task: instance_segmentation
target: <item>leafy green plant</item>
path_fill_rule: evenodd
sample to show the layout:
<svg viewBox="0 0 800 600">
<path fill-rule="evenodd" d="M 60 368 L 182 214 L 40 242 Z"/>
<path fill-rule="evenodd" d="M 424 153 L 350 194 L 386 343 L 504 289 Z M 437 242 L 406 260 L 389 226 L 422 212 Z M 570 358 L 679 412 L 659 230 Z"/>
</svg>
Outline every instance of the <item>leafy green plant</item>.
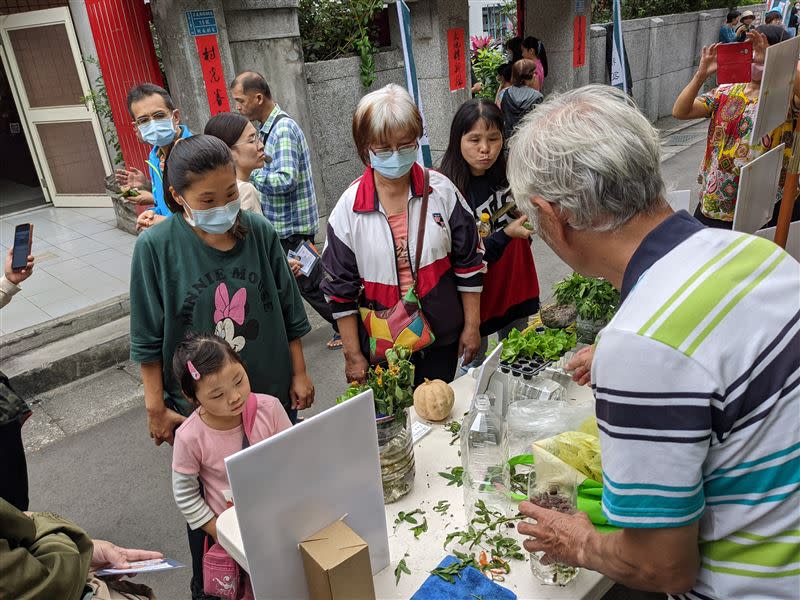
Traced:
<svg viewBox="0 0 800 600">
<path fill-rule="evenodd" d="M 380 415 L 393 416 L 396 421 L 405 424 L 406 416 L 406 409 L 413 405 L 413 393 L 414 367 L 410 361 L 411 351 L 401 346 L 396 346 L 386 351 L 388 365 L 384 366 L 379 365 L 373 366 L 368 371 L 365 384 L 353 384 L 336 400 L 337 404 L 344 402 L 369 389 L 373 390 L 376 413 Z"/>
<path fill-rule="evenodd" d="M 558 359 L 567 351 L 574 347 L 577 341 L 575 334 L 561 329 L 547 329 L 540 333 L 534 330 L 529 330 L 525 334 L 514 328 L 503 342 L 503 349 L 501 353 L 501 360 L 508 362 L 514 362 L 518 357 L 537 358 L 547 361 L 553 361 Z"/>
<path fill-rule="evenodd" d="M 91 87 L 90 93 L 80 98 L 80 102 L 88 105 L 92 111 L 96 113 L 101 119 L 102 130 L 105 141 L 116 153 L 113 160 L 113 167 L 123 166 L 124 160 L 116 127 L 115 127 L 106 86 L 102 74 L 96 78 Z M 83 62 L 94 65 L 100 70 L 98 59 L 92 56 L 83 58 Z"/>
<path fill-rule="evenodd" d="M 473 54 L 471 62 L 475 79 L 474 83 L 480 82 L 482 87 L 476 96 L 494 101 L 499 86 L 499 82 L 497 78 L 497 71 L 498 67 L 506 62 L 506 56 L 503 51 L 495 47 L 485 47 L 479 49 Z"/>
<path fill-rule="evenodd" d="M 301 42 L 303 47 L 304 57 L 307 62 L 323 61 L 348 56 L 357 55 L 361 58 L 360 77 L 363 87 L 368 88 L 375 81 L 375 67 L 374 56 L 376 49 L 377 32 L 374 24 L 376 15 L 383 9 L 383 0 L 349 0 L 345 3 L 338 0 L 300 0 L 298 14 Z"/>
<path fill-rule="evenodd" d="M 573 304 L 577 307 L 578 316 L 586 320 L 609 321 L 617 310 L 620 300 L 619 293 L 607 280 L 585 277 L 573 272 L 572 275 L 557 283 L 553 289 L 555 299 L 558 304 Z"/>
</svg>

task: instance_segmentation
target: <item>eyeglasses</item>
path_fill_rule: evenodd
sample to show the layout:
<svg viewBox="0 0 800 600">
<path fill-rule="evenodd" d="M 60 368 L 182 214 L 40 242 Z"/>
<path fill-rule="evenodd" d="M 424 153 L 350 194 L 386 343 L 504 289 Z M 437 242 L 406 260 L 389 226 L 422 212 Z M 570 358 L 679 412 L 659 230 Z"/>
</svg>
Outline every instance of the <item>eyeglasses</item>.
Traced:
<svg viewBox="0 0 800 600">
<path fill-rule="evenodd" d="M 244 141 L 242 142 L 238 142 L 232 145 L 232 147 L 243 145 L 252 145 L 259 146 L 261 141 L 259 134 L 253 134 Z"/>
<path fill-rule="evenodd" d="M 384 147 L 372 151 L 375 156 L 382 159 L 387 159 L 391 157 L 395 150 L 390 147 L 388 148 Z M 418 142 L 413 142 L 413 143 L 404 145 L 396 148 L 396 151 L 399 152 L 418 148 Z"/>
<path fill-rule="evenodd" d="M 159 120 L 170 118 L 173 114 L 166 112 L 162 111 L 158 111 L 150 115 L 144 115 L 134 120 L 134 126 L 142 126 L 150 122 L 150 121 Z"/>
</svg>

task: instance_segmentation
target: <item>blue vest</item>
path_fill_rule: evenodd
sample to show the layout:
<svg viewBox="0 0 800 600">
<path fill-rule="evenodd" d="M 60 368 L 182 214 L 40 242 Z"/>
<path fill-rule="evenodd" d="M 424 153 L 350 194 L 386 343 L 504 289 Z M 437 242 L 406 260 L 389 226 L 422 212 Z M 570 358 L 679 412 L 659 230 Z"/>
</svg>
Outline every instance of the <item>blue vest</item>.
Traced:
<svg viewBox="0 0 800 600">
<path fill-rule="evenodd" d="M 160 165 L 160 158 L 158 154 L 158 147 L 154 146 L 151 151 L 147 161 L 149 171 L 149 175 L 152 186 L 152 192 L 155 202 L 154 212 L 159 215 L 168 217 L 172 214 L 167 205 L 165 199 L 162 173 Z M 187 138 L 193 135 L 185 125 L 179 125 L 181 138 Z"/>
</svg>

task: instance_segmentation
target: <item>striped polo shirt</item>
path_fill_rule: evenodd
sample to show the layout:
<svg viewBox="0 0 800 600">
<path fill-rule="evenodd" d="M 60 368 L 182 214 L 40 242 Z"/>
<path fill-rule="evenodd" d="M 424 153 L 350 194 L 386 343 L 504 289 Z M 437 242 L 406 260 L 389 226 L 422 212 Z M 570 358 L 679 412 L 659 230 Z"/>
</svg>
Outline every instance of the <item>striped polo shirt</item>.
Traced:
<svg viewBox="0 0 800 600">
<path fill-rule="evenodd" d="M 643 240 L 626 269 L 621 292 L 622 304 L 616 316 L 600 334 L 592 370 L 604 468 L 603 508 L 611 524 L 625 528 L 683 527 L 699 519 L 701 568 L 693 591 L 676 597 L 696 600 L 797 598 L 800 591 L 800 320 L 800 264 L 769 240 L 735 232 L 705 228 L 684 211 L 670 216 Z"/>
</svg>

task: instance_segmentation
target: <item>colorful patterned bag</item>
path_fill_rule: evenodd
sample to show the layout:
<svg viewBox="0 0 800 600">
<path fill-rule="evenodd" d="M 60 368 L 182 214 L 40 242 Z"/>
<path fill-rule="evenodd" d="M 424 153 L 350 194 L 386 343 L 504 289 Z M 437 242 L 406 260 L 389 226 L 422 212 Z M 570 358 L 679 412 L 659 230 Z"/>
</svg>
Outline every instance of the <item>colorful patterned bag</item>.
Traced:
<svg viewBox="0 0 800 600">
<path fill-rule="evenodd" d="M 370 363 L 375 364 L 386 361 L 386 351 L 395 345 L 399 345 L 414 351 L 420 350 L 430 345 L 436 340 L 430 326 L 421 309 L 421 304 L 415 290 L 417 284 L 415 280 L 407 293 L 391 308 L 378 311 L 364 307 L 360 308 L 360 316 L 369 339 L 370 353 Z M 416 278 L 418 274 L 425 231 L 429 194 L 429 170 L 425 169 L 422 201 L 413 273 Z"/>
</svg>

